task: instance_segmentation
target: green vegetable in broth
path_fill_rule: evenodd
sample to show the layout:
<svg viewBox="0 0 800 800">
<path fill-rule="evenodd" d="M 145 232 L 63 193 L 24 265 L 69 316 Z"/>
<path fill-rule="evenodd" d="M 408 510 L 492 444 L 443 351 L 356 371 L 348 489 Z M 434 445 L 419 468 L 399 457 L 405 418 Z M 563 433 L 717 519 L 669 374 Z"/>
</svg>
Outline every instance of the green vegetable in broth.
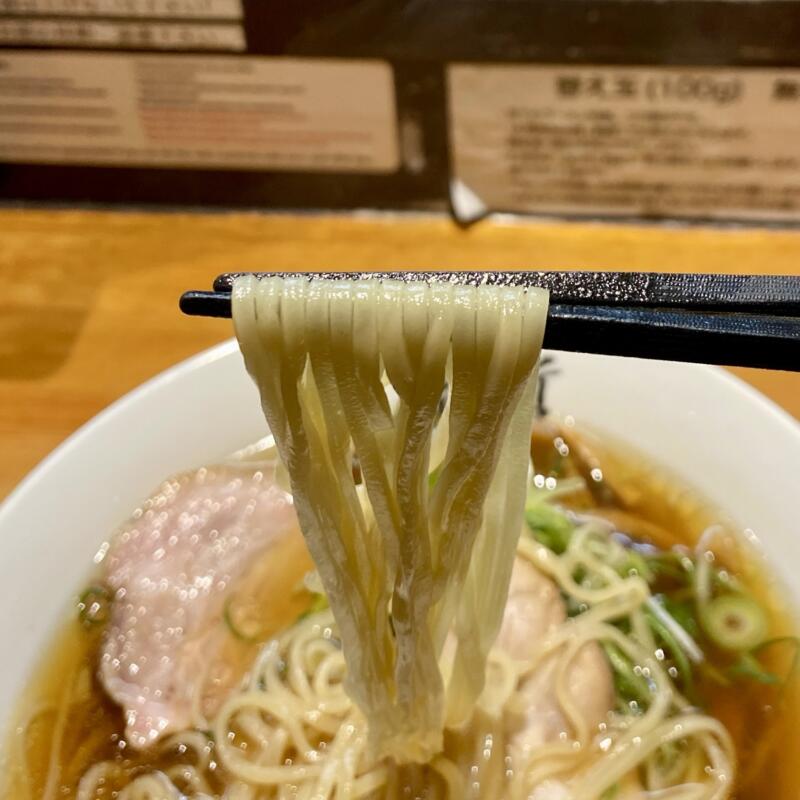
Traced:
<svg viewBox="0 0 800 800">
<path fill-rule="evenodd" d="M 78 604 L 79 619 L 85 627 L 100 626 L 108 621 L 112 596 L 108 589 L 102 586 L 89 586 L 79 595 Z"/>
</svg>

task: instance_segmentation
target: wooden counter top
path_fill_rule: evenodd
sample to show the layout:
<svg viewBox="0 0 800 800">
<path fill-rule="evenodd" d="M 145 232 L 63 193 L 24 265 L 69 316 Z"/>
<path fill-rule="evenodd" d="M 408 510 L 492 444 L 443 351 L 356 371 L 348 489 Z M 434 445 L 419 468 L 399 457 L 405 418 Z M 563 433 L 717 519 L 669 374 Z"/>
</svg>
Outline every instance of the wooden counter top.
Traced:
<svg viewBox="0 0 800 800">
<path fill-rule="evenodd" d="M 207 288 L 217 273 L 238 269 L 347 269 L 442 268 L 578 268 L 790 274 L 800 274 L 800 232 L 528 222 L 487 222 L 464 232 L 444 218 L 415 216 L 314 217 L 247 214 L 175 214 L 0 210 L 0 439 L 0 498 L 55 445 L 110 402 L 169 365 L 228 337 L 232 331 L 225 321 L 184 318 L 177 309 L 177 296 L 187 288 Z M 800 374 L 736 370 L 744 378 L 800 419 Z"/>
</svg>

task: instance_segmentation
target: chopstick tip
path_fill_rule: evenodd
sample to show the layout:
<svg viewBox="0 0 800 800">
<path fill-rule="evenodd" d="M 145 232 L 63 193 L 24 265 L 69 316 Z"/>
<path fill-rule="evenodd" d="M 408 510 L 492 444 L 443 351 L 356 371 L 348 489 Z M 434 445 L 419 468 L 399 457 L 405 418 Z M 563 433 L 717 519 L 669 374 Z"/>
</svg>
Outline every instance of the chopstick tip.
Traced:
<svg viewBox="0 0 800 800">
<path fill-rule="evenodd" d="M 191 316 L 203 316 L 219 318 L 231 318 L 231 309 L 230 294 L 224 294 L 216 292 L 200 291 L 187 291 L 182 294 L 179 300 L 179 308 L 185 314 Z"/>
</svg>

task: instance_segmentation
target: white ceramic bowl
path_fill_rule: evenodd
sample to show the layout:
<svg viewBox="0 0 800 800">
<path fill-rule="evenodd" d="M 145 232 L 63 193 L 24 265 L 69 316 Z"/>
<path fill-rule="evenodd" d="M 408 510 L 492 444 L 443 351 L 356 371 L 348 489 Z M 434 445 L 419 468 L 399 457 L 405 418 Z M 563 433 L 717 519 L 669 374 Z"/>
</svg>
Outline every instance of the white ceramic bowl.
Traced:
<svg viewBox="0 0 800 800">
<path fill-rule="evenodd" d="M 0 614 L 0 637 L 5 649 L 0 662 L 0 735 L 4 740 L 14 702 L 53 631 L 64 616 L 66 604 L 81 585 L 102 542 L 161 479 L 178 470 L 210 462 L 262 436 L 265 428 L 254 386 L 246 374 L 236 344 L 231 341 L 177 365 L 116 402 L 63 443 L 30 474 L 0 508 L 0 584 L 4 600 Z M 800 426 L 762 396 L 722 370 L 706 367 L 572 354 L 556 354 L 562 373 L 547 389 L 550 407 L 634 445 L 681 475 L 758 537 L 775 570 L 800 606 L 800 524 L 797 519 L 800 466 Z"/>
</svg>

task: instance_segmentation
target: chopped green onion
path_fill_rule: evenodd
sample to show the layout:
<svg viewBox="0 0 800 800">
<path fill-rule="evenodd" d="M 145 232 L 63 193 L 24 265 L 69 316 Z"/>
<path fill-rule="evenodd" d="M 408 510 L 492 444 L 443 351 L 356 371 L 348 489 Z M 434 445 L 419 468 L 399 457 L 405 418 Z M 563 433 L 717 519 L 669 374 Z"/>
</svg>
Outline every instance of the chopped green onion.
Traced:
<svg viewBox="0 0 800 800">
<path fill-rule="evenodd" d="M 791 646 L 794 650 L 794 655 L 792 661 L 792 669 L 797 668 L 800 664 L 800 637 L 792 636 L 780 636 L 762 642 L 755 648 L 754 652 L 759 653 L 767 649 L 778 645 L 785 644 Z"/>
<path fill-rule="evenodd" d="M 308 608 L 298 617 L 298 621 L 304 619 L 309 616 L 325 610 L 329 608 L 329 602 L 327 596 L 321 592 L 312 592 L 313 596 L 312 601 Z"/>
<path fill-rule="evenodd" d="M 574 529 L 574 525 L 564 513 L 544 502 L 528 505 L 525 512 L 526 521 L 534 537 L 537 541 L 557 554 L 563 554 L 569 545 Z"/>
<path fill-rule="evenodd" d="M 704 652 L 689 634 L 668 612 L 659 601 L 660 597 L 650 598 L 646 601 L 647 609 L 650 613 L 668 633 L 678 647 L 695 663 L 700 663 L 705 660 Z"/>
<path fill-rule="evenodd" d="M 673 550 L 653 554 L 646 557 L 647 564 L 652 572 L 656 577 L 665 577 L 683 583 L 687 583 L 694 568 L 694 562 L 686 556 Z"/>
<path fill-rule="evenodd" d="M 329 608 L 329 604 L 327 596 L 323 593 L 316 593 L 309 608 L 307 613 L 311 614 L 318 613 Z"/>
<path fill-rule="evenodd" d="M 800 666 L 800 637 L 782 636 L 764 641 L 749 653 L 743 655 L 738 662 L 730 668 L 729 672 L 735 676 L 747 677 L 765 684 L 781 684 L 785 687 L 788 682 L 796 675 Z M 783 678 L 771 672 L 764 670 L 756 657 L 767 649 L 783 644 L 788 645 L 794 650 L 788 670 Z"/>
<path fill-rule="evenodd" d="M 762 684 L 769 685 L 774 685 L 781 682 L 780 678 L 776 675 L 763 669 L 757 658 L 750 653 L 743 653 L 739 658 L 739 660 L 729 668 L 728 672 L 731 676 L 748 678 Z"/>
<path fill-rule="evenodd" d="M 768 630 L 767 618 L 761 606 L 748 596 L 741 594 L 729 594 L 712 599 L 701 609 L 700 620 L 706 633 L 713 642 L 723 649 L 734 651 L 745 651 L 753 649 L 763 642 Z"/>
<path fill-rule="evenodd" d="M 102 586 L 90 586 L 83 591 L 79 597 L 78 601 L 79 621 L 87 627 L 105 624 L 110 616 L 112 597 L 111 591 Z"/>
<path fill-rule="evenodd" d="M 620 563 L 616 565 L 616 570 L 621 577 L 626 578 L 636 574 L 649 584 L 652 583 L 654 576 L 647 561 L 641 553 L 631 549 L 624 549 L 625 555 L 624 559 Z"/>
<path fill-rule="evenodd" d="M 223 607 L 223 620 L 228 630 L 232 633 L 234 637 L 242 641 L 253 643 L 260 641 L 263 637 L 259 636 L 258 632 L 249 632 L 244 630 L 241 625 L 235 622 L 232 607 L 232 602 L 233 598 L 230 595 L 226 600 Z"/>
<path fill-rule="evenodd" d="M 610 642 L 604 642 L 603 647 L 614 674 L 614 683 L 617 694 L 627 701 L 633 700 L 640 704 L 648 705 L 651 700 L 651 694 L 646 680 L 635 672 L 633 663 L 617 646 Z"/>
<path fill-rule="evenodd" d="M 691 690 L 693 682 L 692 677 L 692 668 L 685 652 L 670 630 L 651 609 L 647 608 L 644 613 L 648 623 L 656 636 L 668 651 L 686 689 Z"/>
<path fill-rule="evenodd" d="M 695 606 L 691 599 L 691 595 L 684 595 L 682 600 L 680 593 L 671 591 L 669 595 L 663 594 L 657 596 L 667 613 L 696 641 L 700 634 L 700 628 L 697 619 Z"/>
</svg>

